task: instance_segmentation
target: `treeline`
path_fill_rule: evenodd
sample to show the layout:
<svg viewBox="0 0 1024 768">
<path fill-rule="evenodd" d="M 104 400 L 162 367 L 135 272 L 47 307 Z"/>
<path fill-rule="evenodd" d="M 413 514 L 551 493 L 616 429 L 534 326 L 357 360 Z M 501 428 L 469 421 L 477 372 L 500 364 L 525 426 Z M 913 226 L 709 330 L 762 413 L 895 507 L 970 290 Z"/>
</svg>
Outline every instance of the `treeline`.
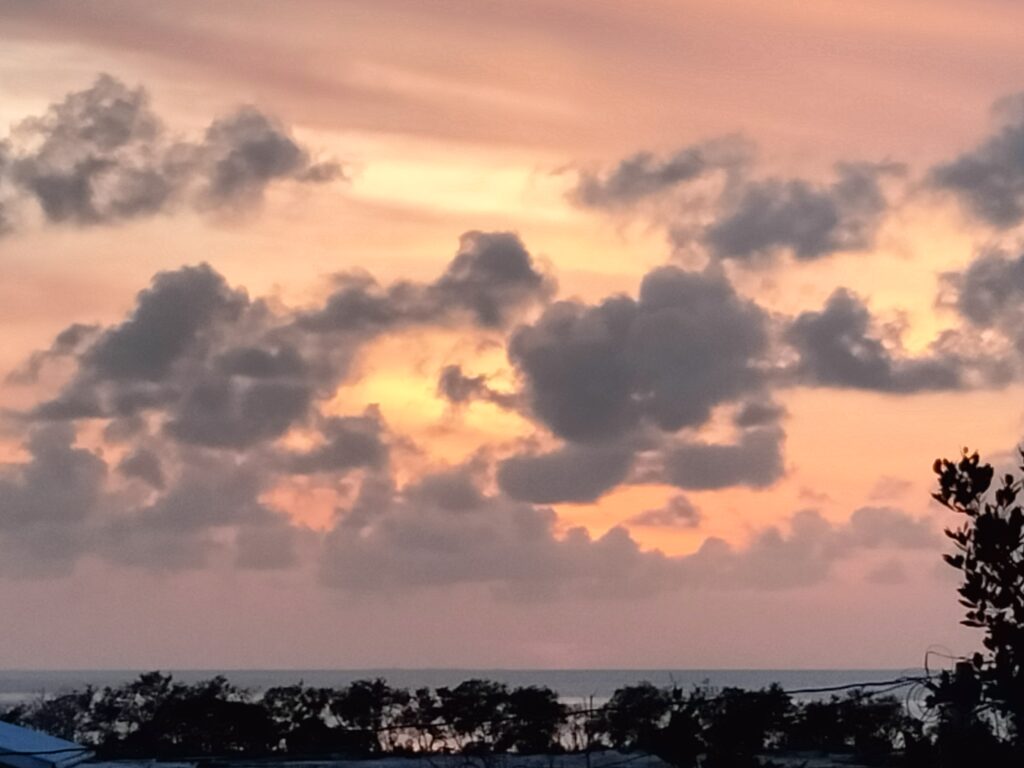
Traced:
<svg viewBox="0 0 1024 768">
<path fill-rule="evenodd" d="M 854 692 L 827 700 L 796 702 L 777 686 L 757 691 L 700 688 L 686 692 L 643 683 L 618 689 L 606 704 L 592 709 L 567 705 L 546 687 L 510 687 L 494 681 L 468 680 L 456 686 L 411 691 L 390 686 L 382 679 L 358 681 L 340 689 L 298 685 L 271 688 L 257 694 L 237 687 L 221 676 L 193 684 L 176 683 L 170 675 L 152 672 L 118 687 L 92 688 L 24 703 L 4 712 L 0 719 L 41 730 L 92 747 L 102 758 L 143 758 L 315 756 L 373 757 L 388 754 L 552 754 L 612 749 L 653 753 L 677 767 L 737 768 L 759 764 L 756 756 L 771 752 L 813 750 L 844 753 L 881 765 L 960 766 L 953 752 L 985 747 L 989 765 L 999 765 L 998 739 L 984 739 L 977 721 L 970 722 L 972 743 L 964 742 L 967 721 L 946 702 L 937 702 L 932 724 L 910 716 L 900 699 Z"/>
</svg>

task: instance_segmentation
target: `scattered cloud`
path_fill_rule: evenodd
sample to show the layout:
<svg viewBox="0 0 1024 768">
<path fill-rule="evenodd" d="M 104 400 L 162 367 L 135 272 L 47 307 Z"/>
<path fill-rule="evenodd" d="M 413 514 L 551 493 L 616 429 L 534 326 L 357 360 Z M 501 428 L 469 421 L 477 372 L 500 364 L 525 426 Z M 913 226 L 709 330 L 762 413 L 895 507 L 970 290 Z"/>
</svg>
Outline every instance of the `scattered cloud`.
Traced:
<svg viewBox="0 0 1024 768">
<path fill-rule="evenodd" d="M 746 168 L 753 160 L 754 150 L 751 144 L 737 137 L 727 137 L 685 147 L 667 157 L 660 158 L 649 152 L 639 152 L 623 160 L 605 175 L 590 171 L 580 172 L 576 185 L 570 192 L 570 199 L 582 207 L 611 209 L 631 206 L 651 197 L 658 196 L 717 172 L 733 175 Z"/>
<path fill-rule="evenodd" d="M 995 106 L 1001 117 L 995 131 L 977 145 L 951 160 L 934 166 L 929 172 L 927 179 L 932 187 L 952 193 L 968 212 L 982 222 L 997 229 L 1007 229 L 1019 225 L 1024 218 L 1024 96 L 1018 95 L 1003 100 Z"/>
<path fill-rule="evenodd" d="M 888 346 L 873 332 L 871 315 L 863 300 L 846 289 L 838 289 L 830 296 L 822 310 L 801 313 L 790 322 L 785 332 L 785 339 L 799 355 L 795 375 L 800 383 L 816 386 L 849 388 L 896 393 L 966 389 L 972 383 L 968 376 L 972 362 L 937 346 L 926 356 L 912 357 Z"/>
<path fill-rule="evenodd" d="M 440 278 L 428 284 L 400 281 L 384 288 L 367 274 L 347 274 L 336 277 L 336 288 L 321 308 L 300 315 L 297 323 L 306 330 L 324 333 L 377 333 L 413 325 L 452 323 L 466 317 L 484 327 L 502 327 L 512 319 L 517 311 L 548 299 L 555 291 L 554 279 L 537 269 L 531 256 L 517 235 L 509 232 L 488 232 L 470 231 L 461 236 L 458 252 Z"/>
<path fill-rule="evenodd" d="M 627 525 L 642 527 L 671 528 L 695 528 L 699 526 L 703 516 L 698 509 L 686 496 L 676 495 L 669 499 L 664 506 L 644 511 L 631 517 L 627 521 Z"/>
<path fill-rule="evenodd" d="M 769 400 L 752 400 L 742 404 L 733 417 L 734 425 L 739 428 L 748 428 L 777 423 L 787 414 L 786 409 L 782 406 Z"/>
<path fill-rule="evenodd" d="M 649 152 L 640 152 L 625 159 L 604 175 L 582 171 L 568 197 L 579 207 L 611 210 L 635 208 L 646 201 L 666 201 L 653 208 L 678 247 L 698 242 L 712 258 L 744 262 L 763 261 L 785 251 L 797 260 L 810 261 L 837 253 L 869 250 L 890 207 L 884 180 L 905 175 L 907 169 L 900 163 L 843 162 L 835 165 L 835 181 L 825 184 L 801 178 L 760 177 L 755 174 L 753 148 L 748 142 L 732 137 L 688 146 L 662 159 Z M 704 183 L 719 178 L 715 187 Z"/>
<path fill-rule="evenodd" d="M 980 251 L 963 271 L 946 273 L 941 276 L 944 289 L 942 302 L 948 304 L 960 314 L 969 329 L 983 333 L 994 331 L 1016 351 L 1018 357 L 1024 353 L 1024 254 L 1015 257 L 1001 249 L 990 248 Z M 973 336 L 971 340 L 976 353 L 997 361 L 1000 349 L 993 349 L 984 339 Z M 1014 374 L 1005 363 L 1000 367 L 993 372 L 1007 382 Z"/>
<path fill-rule="evenodd" d="M 358 468 L 380 468 L 386 465 L 389 451 L 385 436 L 386 431 L 379 409 L 371 407 L 362 416 L 332 417 L 324 418 L 318 430 L 322 440 L 320 444 L 306 451 L 287 454 L 286 463 L 287 469 L 294 474 L 339 473 Z"/>
<path fill-rule="evenodd" d="M 737 442 L 721 444 L 690 440 L 670 440 L 645 469 L 641 477 L 645 482 L 662 482 L 686 490 L 711 490 L 737 486 L 763 488 L 772 485 L 784 475 L 785 469 L 782 448 L 786 436 L 778 425 L 748 429 L 741 432 Z"/>
<path fill-rule="evenodd" d="M 704 424 L 714 406 L 758 390 L 762 381 L 759 365 L 768 348 L 767 316 L 758 306 L 738 296 L 724 275 L 716 271 L 688 272 L 672 267 L 660 267 L 644 276 L 637 300 L 621 294 L 591 306 L 565 300 L 552 305 L 535 323 L 517 328 L 509 341 L 509 357 L 525 381 L 525 399 L 532 413 L 557 436 L 577 443 L 625 436 L 643 422 L 667 431 Z"/>
<path fill-rule="evenodd" d="M 104 225 L 166 213 L 183 206 L 201 210 L 241 209 L 260 204 L 266 187 L 282 179 L 305 184 L 327 182 L 343 177 L 341 166 L 333 161 L 313 161 L 309 151 L 298 143 L 281 123 L 251 106 L 246 106 L 212 122 L 199 141 L 174 138 L 151 106 L 145 88 L 132 88 L 104 73 L 86 90 L 69 93 L 62 101 L 52 104 L 44 114 L 22 120 L 0 146 L 0 180 L 12 190 L 0 211 L 4 232 L 15 229 L 13 212 L 26 200 L 35 201 L 47 223 L 80 226 Z"/>
<path fill-rule="evenodd" d="M 889 164 L 843 163 L 836 166 L 837 181 L 826 186 L 799 179 L 769 179 L 748 181 L 739 186 L 723 204 L 714 221 L 704 232 L 702 239 L 712 255 L 720 259 L 748 260 L 771 255 L 779 251 L 790 252 L 797 260 L 815 260 L 835 253 L 866 250 L 872 245 L 881 222 L 889 207 L 881 182 L 882 177 L 904 173 L 901 165 Z"/>
<path fill-rule="evenodd" d="M 612 443 L 608 444 L 568 444 L 546 453 L 516 455 L 499 462 L 497 472 L 497 482 L 502 491 L 512 498 L 522 501 L 545 504 L 564 502 L 592 502 L 620 484 L 627 478 L 634 460 L 634 452 L 631 446 Z"/>
<path fill-rule="evenodd" d="M 488 383 L 488 377 L 483 375 L 470 376 L 465 373 L 460 365 L 453 364 L 443 367 L 439 375 L 437 390 L 439 395 L 454 406 L 461 406 L 474 401 L 483 401 L 508 409 L 516 409 L 519 405 L 518 399 L 515 393 L 508 393 L 495 390 Z"/>
</svg>

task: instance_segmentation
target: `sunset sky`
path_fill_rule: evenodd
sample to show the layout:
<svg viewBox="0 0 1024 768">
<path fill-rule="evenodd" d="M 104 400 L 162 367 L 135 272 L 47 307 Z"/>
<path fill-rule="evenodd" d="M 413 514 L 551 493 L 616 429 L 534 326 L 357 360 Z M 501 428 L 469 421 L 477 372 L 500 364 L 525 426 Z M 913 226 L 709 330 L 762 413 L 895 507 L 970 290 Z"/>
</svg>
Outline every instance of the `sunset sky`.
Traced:
<svg viewBox="0 0 1024 768">
<path fill-rule="evenodd" d="M 751 1 L 747 0 L 380 0 L 138 3 L 0 2 L 0 607 L 2 668 L 649 667 L 901 667 L 921 664 L 927 650 L 971 651 L 979 638 L 963 628 L 941 528 L 956 521 L 930 499 L 933 460 L 969 446 L 1006 468 L 1024 434 L 1024 106 L 1024 5 L 1004 0 Z"/>
</svg>

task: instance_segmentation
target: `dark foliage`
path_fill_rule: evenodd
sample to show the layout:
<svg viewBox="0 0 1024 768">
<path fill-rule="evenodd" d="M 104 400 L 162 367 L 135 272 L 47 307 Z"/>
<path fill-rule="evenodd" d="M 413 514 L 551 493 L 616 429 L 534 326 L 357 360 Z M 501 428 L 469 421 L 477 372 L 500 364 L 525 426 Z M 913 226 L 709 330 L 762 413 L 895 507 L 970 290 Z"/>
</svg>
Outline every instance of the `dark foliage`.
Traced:
<svg viewBox="0 0 1024 768">
<path fill-rule="evenodd" d="M 570 750 L 614 749 L 654 753 L 677 767 L 738 768 L 754 764 L 755 756 L 781 746 L 840 748 L 855 754 L 890 753 L 904 717 L 893 700 L 861 697 L 829 703 L 796 705 L 776 686 L 760 691 L 697 689 L 688 693 L 643 683 L 618 689 L 605 705 L 594 709 L 570 708 L 548 687 L 510 688 L 498 682 L 475 679 L 450 688 L 408 690 L 392 688 L 382 679 L 358 681 L 339 689 L 295 685 L 274 687 L 258 694 L 234 687 L 222 676 L 188 686 L 154 671 L 120 687 L 84 690 L 20 705 L 5 712 L 2 719 L 36 728 L 91 746 L 104 758 L 145 758 L 313 756 L 368 757 L 385 753 L 552 754 Z"/>
<path fill-rule="evenodd" d="M 934 467 L 940 487 L 933 498 L 963 517 L 962 524 L 945 532 L 955 545 L 955 552 L 944 556 L 947 563 L 961 572 L 960 601 L 966 610 L 963 625 L 984 630 L 983 649 L 958 665 L 953 672 L 944 674 L 934 687 L 933 700 L 942 716 L 938 738 L 950 748 L 966 745 L 988 753 L 993 749 L 1010 754 L 1014 765 L 1024 765 L 1024 511 L 1017 501 L 1022 489 L 1022 480 L 1008 473 L 995 483 L 994 493 L 989 493 L 995 481 L 993 467 L 981 463 L 978 454 L 964 451 L 958 461 L 936 460 Z M 1002 747 L 994 748 L 997 732 L 1005 730 Z"/>
<path fill-rule="evenodd" d="M 523 754 L 555 753 L 562 750 L 559 740 L 559 735 L 567 716 L 567 707 L 559 699 L 555 692 L 547 688 L 531 686 L 512 690 L 507 696 L 507 719 L 503 722 L 501 734 L 496 745 L 498 752 L 512 751 Z"/>
<path fill-rule="evenodd" d="M 843 697 L 834 696 L 827 700 L 807 702 L 796 711 L 784 736 L 786 745 L 793 749 L 855 754 L 867 761 L 880 761 L 892 754 L 895 745 L 916 745 L 923 740 L 923 723 L 909 716 L 902 701 L 890 696 L 869 696 L 855 689 Z"/>
<path fill-rule="evenodd" d="M 666 723 L 673 701 L 669 691 L 654 686 L 647 682 L 625 687 L 615 691 L 603 713 L 603 730 L 611 746 L 621 750 L 649 749 Z"/>
<path fill-rule="evenodd" d="M 770 742 L 778 743 L 786 727 L 791 707 L 790 697 L 776 684 L 762 691 L 750 692 L 734 688 L 726 688 L 717 696 L 709 699 L 705 737 L 708 758 L 705 764 L 708 768 L 744 768 L 757 765 L 756 756 L 764 751 Z"/>
</svg>

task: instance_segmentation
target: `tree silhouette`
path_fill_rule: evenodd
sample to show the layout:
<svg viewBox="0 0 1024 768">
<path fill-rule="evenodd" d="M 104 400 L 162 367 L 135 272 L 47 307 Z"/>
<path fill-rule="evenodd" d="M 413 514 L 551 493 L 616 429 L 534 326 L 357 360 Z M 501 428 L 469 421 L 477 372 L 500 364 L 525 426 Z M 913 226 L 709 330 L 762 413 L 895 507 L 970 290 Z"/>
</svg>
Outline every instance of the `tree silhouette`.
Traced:
<svg viewBox="0 0 1024 768">
<path fill-rule="evenodd" d="M 966 609 L 963 625 L 984 630 L 983 650 L 946 675 L 947 688 L 937 692 L 936 701 L 954 709 L 959 699 L 950 699 L 953 690 L 962 690 L 973 695 L 971 682 L 976 679 L 979 707 L 991 711 L 999 725 L 1005 725 L 1009 733 L 1009 741 L 1017 758 L 1024 758 L 1024 510 L 1017 501 L 1022 489 L 1022 479 L 1007 473 L 990 496 L 994 478 L 994 468 L 981 462 L 978 454 L 964 451 L 958 461 L 936 460 L 934 470 L 938 476 L 939 490 L 932 495 L 939 503 L 964 517 L 960 525 L 946 530 L 946 534 L 954 543 L 957 552 L 943 556 L 947 563 L 961 572 L 960 602 Z"/>
<path fill-rule="evenodd" d="M 671 692 L 663 688 L 659 688 L 648 682 L 642 682 L 636 685 L 626 686 L 616 690 L 607 705 L 604 717 L 604 729 L 613 747 L 626 750 L 639 749 L 649 749 L 654 742 L 658 733 L 667 721 L 673 702 Z"/>
<path fill-rule="evenodd" d="M 496 747 L 498 751 L 512 751 L 523 754 L 555 753 L 562 750 L 557 738 L 565 721 L 567 708 L 559 699 L 556 692 L 546 687 L 529 686 L 516 688 L 509 692 L 506 703 L 507 719 L 503 722 Z"/>
</svg>

